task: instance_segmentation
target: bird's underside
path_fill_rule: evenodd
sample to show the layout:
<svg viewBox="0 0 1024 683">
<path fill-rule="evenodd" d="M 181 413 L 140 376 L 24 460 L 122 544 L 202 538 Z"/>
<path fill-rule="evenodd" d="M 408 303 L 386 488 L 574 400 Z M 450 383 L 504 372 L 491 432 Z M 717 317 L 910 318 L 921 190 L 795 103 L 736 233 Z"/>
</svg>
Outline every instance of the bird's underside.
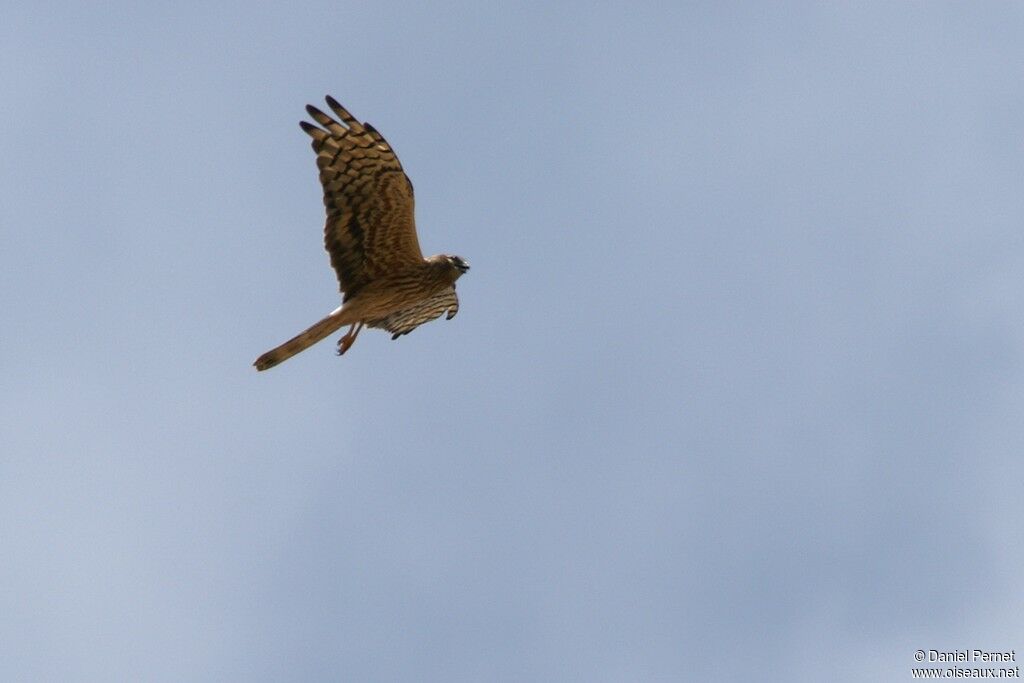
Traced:
<svg viewBox="0 0 1024 683">
<path fill-rule="evenodd" d="M 319 127 L 304 121 L 299 124 L 312 138 L 326 207 L 325 246 L 338 277 L 343 299 L 342 306 L 297 336 L 260 356 L 253 364 L 261 371 L 275 366 L 347 325 L 351 326 L 338 343 L 338 355 L 348 350 L 363 327 L 387 329 L 394 339 L 445 313 L 450 320 L 459 311 L 454 282 L 470 268 L 460 257 L 444 255 L 423 258 L 418 242 L 414 220 L 413 188 L 389 144 L 370 124 L 361 124 L 329 95 L 326 100 L 338 120 L 309 105 L 306 109 Z"/>
</svg>

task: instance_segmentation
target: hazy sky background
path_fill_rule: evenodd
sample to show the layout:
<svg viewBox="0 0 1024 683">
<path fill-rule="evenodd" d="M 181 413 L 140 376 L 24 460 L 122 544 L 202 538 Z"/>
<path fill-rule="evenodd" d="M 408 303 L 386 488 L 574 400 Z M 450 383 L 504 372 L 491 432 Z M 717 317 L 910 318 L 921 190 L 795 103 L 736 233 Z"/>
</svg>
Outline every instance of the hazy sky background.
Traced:
<svg viewBox="0 0 1024 683">
<path fill-rule="evenodd" d="M 914 649 L 1024 649 L 1022 454 L 1024 447 L 1024 10 L 1019 3 L 546 4 L 313 3 L 19 4 L 6 6 L 0 26 L 0 680 L 9 681 L 821 681 L 910 680 Z M 323 212 L 313 155 L 297 121 L 328 92 L 389 138 L 416 186 L 420 241 L 427 253 L 460 253 L 474 268 L 459 284 L 461 313 L 396 341 L 368 330 L 342 359 L 326 341 L 268 373 L 255 373 L 251 360 L 338 306 L 336 282 L 321 244 Z"/>
</svg>

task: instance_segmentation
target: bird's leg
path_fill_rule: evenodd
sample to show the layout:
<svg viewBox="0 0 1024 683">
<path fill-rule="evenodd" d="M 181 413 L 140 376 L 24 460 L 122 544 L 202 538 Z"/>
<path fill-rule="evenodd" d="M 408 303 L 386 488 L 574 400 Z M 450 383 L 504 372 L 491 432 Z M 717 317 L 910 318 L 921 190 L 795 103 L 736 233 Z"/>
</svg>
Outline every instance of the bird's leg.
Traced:
<svg viewBox="0 0 1024 683">
<path fill-rule="evenodd" d="M 363 322 L 356 323 L 353 323 L 351 328 L 349 330 L 338 342 L 337 355 L 343 355 L 351 346 L 354 342 L 359 332 L 363 326 Z"/>
</svg>

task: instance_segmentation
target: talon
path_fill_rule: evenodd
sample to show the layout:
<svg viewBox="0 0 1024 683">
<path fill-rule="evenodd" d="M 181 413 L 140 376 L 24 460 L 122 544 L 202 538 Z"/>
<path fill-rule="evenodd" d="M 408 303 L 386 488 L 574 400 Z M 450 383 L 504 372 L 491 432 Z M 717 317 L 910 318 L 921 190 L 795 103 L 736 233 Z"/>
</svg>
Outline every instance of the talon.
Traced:
<svg viewBox="0 0 1024 683">
<path fill-rule="evenodd" d="M 353 344 L 359 332 L 363 326 L 363 323 L 354 323 L 348 332 L 338 341 L 336 354 L 339 356 L 343 355 Z"/>
</svg>

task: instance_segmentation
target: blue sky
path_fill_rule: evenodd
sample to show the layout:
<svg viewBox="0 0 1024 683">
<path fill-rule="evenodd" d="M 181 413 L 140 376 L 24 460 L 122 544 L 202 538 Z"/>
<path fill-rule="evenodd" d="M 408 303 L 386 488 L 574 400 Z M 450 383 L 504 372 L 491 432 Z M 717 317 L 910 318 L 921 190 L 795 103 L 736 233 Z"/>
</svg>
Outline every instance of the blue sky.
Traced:
<svg viewBox="0 0 1024 683">
<path fill-rule="evenodd" d="M 0 677 L 4 680 L 860 681 L 909 679 L 915 649 L 1024 649 L 1022 551 L 1024 164 L 1024 10 L 1014 3 L 550 4 L 105 4 L 22 3 L 0 22 L 0 306 Z M 323 213 L 312 153 L 297 121 L 328 92 L 387 136 L 414 182 L 423 251 L 460 253 L 474 268 L 459 284 L 461 313 L 395 341 L 369 330 L 342 359 L 326 341 L 267 373 L 255 373 L 251 360 L 338 306 L 335 278 L 321 244 Z"/>
</svg>

